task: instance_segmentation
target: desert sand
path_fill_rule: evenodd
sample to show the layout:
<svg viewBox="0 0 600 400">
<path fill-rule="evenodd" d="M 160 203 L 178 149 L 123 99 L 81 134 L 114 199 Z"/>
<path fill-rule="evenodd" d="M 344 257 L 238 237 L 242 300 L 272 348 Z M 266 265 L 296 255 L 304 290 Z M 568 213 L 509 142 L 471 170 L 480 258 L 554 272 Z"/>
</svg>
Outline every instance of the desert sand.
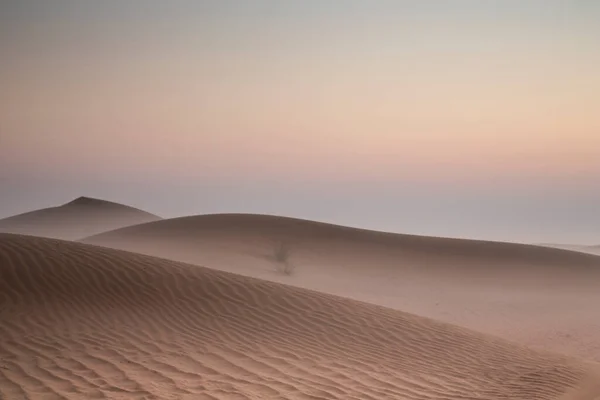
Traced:
<svg viewBox="0 0 600 400">
<path fill-rule="evenodd" d="M 569 250 L 591 254 L 600 255 L 600 246 L 596 245 L 588 246 L 590 245 L 579 245 L 557 244 L 541 244 L 542 246 L 556 248 Z"/>
<path fill-rule="evenodd" d="M 600 361 L 600 257 L 582 253 L 531 245 L 440 238 L 381 233 L 295 219 L 260 215 L 224 214 L 169 219 L 130 227 L 84 239 L 83 242 L 128 250 L 228 271 L 334 294 L 414 313 L 491 334 L 537 348 Z M 273 253 L 279 242 L 289 246 L 293 274 L 289 276 L 277 272 L 278 265 L 273 259 Z"/>
<path fill-rule="evenodd" d="M 158 216 L 149 213 L 132 207 L 108 201 L 86 197 L 80 197 L 61 206 L 37 210 L 17 215 L 0 220 L 0 232 L 30 235 L 70 240 L 75 240 L 87 236 L 135 224 L 159 220 Z"/>
<path fill-rule="evenodd" d="M 137 254 L 59 240 L 4 234 L 0 236 L 0 399 L 112 398 L 119 399 L 454 399 L 535 399 L 590 400 L 600 398 L 600 372 L 597 365 L 565 356 L 539 351 L 463 328 L 395 310 L 299 288 Z"/>
</svg>

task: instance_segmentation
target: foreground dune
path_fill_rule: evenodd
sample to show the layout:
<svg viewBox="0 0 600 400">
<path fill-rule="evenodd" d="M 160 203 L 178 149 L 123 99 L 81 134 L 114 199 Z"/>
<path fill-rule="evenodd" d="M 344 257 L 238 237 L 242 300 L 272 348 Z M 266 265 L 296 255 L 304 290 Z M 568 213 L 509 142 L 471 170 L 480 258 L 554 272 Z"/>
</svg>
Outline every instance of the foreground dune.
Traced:
<svg viewBox="0 0 600 400">
<path fill-rule="evenodd" d="M 0 398 L 13 399 L 99 398 L 240 399 L 548 399 L 579 400 L 600 398 L 600 377 L 597 365 L 553 354 L 539 352 L 489 336 L 398 311 L 297 288 L 150 257 L 64 241 L 0 234 Z"/>
<path fill-rule="evenodd" d="M 600 361 L 600 261 L 599 257 L 582 253 L 529 245 L 439 238 L 381 233 L 295 219 L 260 215 L 225 214 L 170 219 L 129 227 L 88 238 L 83 242 L 128 250 L 211 267 L 352 298 L 419 314 L 499 336 L 528 345 Z M 284 242 L 290 249 L 289 263 L 294 267 L 292 276 L 287 276 L 276 272 L 278 265 L 273 262 L 274 248 Z"/>
<path fill-rule="evenodd" d="M 80 197 L 61 206 L 42 209 L 21 214 L 0 220 L 0 232 L 30 235 L 70 240 L 76 240 L 91 235 L 132 225 L 159 220 L 157 216 L 135 208 L 107 201 L 85 197 Z"/>
</svg>

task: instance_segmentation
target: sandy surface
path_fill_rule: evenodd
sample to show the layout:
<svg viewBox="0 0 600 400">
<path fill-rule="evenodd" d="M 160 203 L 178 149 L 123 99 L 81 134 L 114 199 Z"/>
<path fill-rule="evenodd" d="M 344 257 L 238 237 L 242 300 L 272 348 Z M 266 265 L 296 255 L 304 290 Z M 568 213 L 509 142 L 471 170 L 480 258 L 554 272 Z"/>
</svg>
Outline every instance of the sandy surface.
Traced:
<svg viewBox="0 0 600 400">
<path fill-rule="evenodd" d="M 542 244 L 543 246 L 562 249 L 575 251 L 592 254 L 600 255 L 600 246 L 595 245 L 591 246 L 583 245 L 578 245 L 556 244 Z"/>
<path fill-rule="evenodd" d="M 210 215 L 166 220 L 124 229 L 90 238 L 86 242 L 124 249 L 207 266 L 348 297 L 415 313 L 492 334 L 538 348 L 600 361 L 600 258 L 592 255 L 537 246 L 388 234 L 278 217 L 247 215 Z M 274 250 L 281 241 L 287 243 L 294 271 L 290 277 L 277 272 L 279 265 L 273 261 Z"/>
<path fill-rule="evenodd" d="M 131 399 L 154 398 L 177 399 L 580 399 L 598 399 L 600 395 L 600 375 L 597 365 L 549 353 L 539 352 L 490 336 L 394 310 L 298 288 L 194 266 L 109 249 L 56 240 L 3 234 L 0 238 L 0 398 L 12 399 L 99 398 Z"/>
<path fill-rule="evenodd" d="M 159 217 L 141 210 L 120 204 L 86 197 L 80 197 L 64 205 L 28 212 L 0 220 L 0 232 L 39 236 L 69 240 L 75 240 L 87 236 L 123 227 L 159 220 Z"/>
</svg>

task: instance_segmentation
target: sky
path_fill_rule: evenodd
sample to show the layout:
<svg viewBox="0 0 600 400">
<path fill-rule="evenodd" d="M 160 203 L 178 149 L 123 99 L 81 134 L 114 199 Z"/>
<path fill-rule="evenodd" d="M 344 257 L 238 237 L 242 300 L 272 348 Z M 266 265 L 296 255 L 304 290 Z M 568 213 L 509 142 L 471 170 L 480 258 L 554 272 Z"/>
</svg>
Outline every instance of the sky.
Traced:
<svg viewBox="0 0 600 400">
<path fill-rule="evenodd" d="M 0 217 L 60 204 L 82 195 L 126 203 L 166 217 L 219 212 L 253 212 L 293 216 L 387 231 L 510 241 L 600 244 L 600 23 L 600 2 L 593 0 L 213 0 L 11 0 L 0 0 Z"/>
</svg>

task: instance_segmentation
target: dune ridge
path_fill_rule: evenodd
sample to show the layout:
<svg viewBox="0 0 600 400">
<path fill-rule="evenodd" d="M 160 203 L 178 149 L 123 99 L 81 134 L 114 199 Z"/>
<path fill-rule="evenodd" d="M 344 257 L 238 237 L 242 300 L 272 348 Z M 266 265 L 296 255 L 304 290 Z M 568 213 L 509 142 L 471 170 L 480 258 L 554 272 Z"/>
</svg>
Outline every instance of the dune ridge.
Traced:
<svg viewBox="0 0 600 400">
<path fill-rule="evenodd" d="M 0 234 L 0 398 L 32 398 L 96 398 L 247 399 L 273 398 L 292 399 L 424 399 L 470 398 L 475 399 L 533 399 L 592 400 L 600 396 L 600 376 L 596 365 L 556 354 L 540 352 L 466 329 L 390 309 L 312 291 L 127 252 L 45 238 Z"/>
<path fill-rule="evenodd" d="M 375 244 L 392 247 L 398 250 L 407 250 L 432 255 L 445 260 L 449 257 L 486 257 L 510 261 L 543 262 L 547 265 L 570 263 L 574 262 L 578 265 L 598 265 L 600 258 L 578 252 L 529 244 L 437 237 L 384 232 L 350 227 L 290 217 L 254 214 L 209 214 L 166 219 L 129 226 L 79 239 L 84 243 L 98 244 L 115 242 L 127 239 L 162 238 L 166 234 L 179 240 L 192 240 L 202 233 L 207 232 L 213 235 L 221 233 L 258 233 L 262 235 L 291 240 L 305 239 L 318 240 L 323 239 Z"/>
<path fill-rule="evenodd" d="M 538 245 L 542 246 L 567 250 L 597 255 L 600 255 L 600 246 L 594 245 L 579 245 L 567 244 L 547 243 L 543 243 Z"/>
<path fill-rule="evenodd" d="M 217 214 L 170 219 L 129 227 L 87 238 L 83 242 L 141 253 L 215 268 L 352 298 L 402 310 L 463 326 L 539 348 L 600 361 L 600 280 L 600 257 L 583 253 L 532 245 L 383 233 L 297 219 L 263 215 L 239 214 Z M 274 247 L 280 242 L 286 242 L 290 249 L 290 262 L 294 268 L 292 277 L 277 273 L 273 257 Z"/>
<path fill-rule="evenodd" d="M 77 240 L 92 235 L 126 226 L 159 220 L 158 216 L 136 208 L 109 201 L 82 196 L 62 205 L 28 212 L 5 218 L 0 220 L 0 232 L 29 235 L 70 240 Z"/>
<path fill-rule="evenodd" d="M 593 254 L 600 255 L 600 245 L 594 245 L 590 246 L 586 246 L 583 248 L 584 250 L 585 251 Z"/>
</svg>

